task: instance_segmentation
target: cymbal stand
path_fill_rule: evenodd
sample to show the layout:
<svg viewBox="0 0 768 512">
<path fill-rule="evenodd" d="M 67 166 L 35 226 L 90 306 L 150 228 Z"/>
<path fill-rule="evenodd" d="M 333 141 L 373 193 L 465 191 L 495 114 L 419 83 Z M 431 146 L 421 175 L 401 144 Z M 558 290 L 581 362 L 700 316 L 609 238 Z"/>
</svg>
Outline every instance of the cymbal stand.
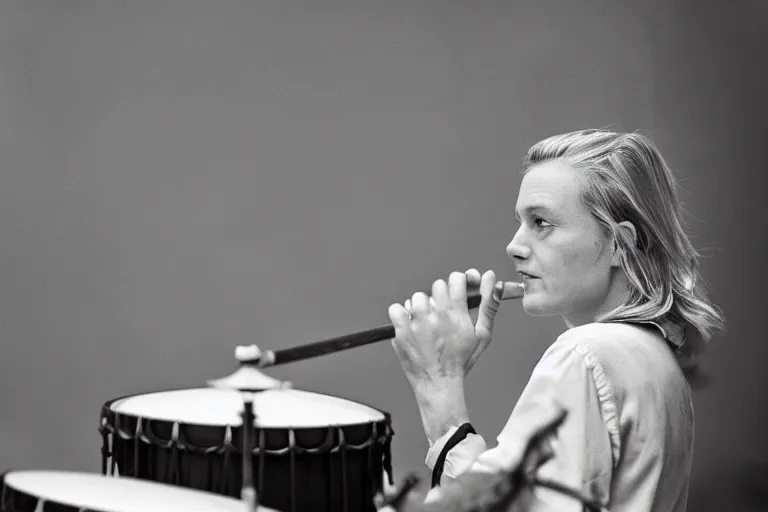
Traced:
<svg viewBox="0 0 768 512">
<path fill-rule="evenodd" d="M 258 498 L 254 483 L 252 462 L 253 448 L 252 433 L 255 425 L 256 417 L 254 410 L 254 400 L 257 393 L 272 389 L 286 389 L 292 386 L 290 382 L 283 382 L 266 375 L 257 369 L 261 358 L 261 352 L 255 344 L 248 346 L 238 346 L 235 351 L 235 356 L 239 363 L 239 368 L 228 376 L 218 379 L 208 381 L 209 386 L 222 389 L 237 390 L 241 395 L 244 407 L 241 414 L 243 434 L 242 459 L 242 475 L 241 498 L 246 512 L 256 512 L 258 507 Z"/>
</svg>

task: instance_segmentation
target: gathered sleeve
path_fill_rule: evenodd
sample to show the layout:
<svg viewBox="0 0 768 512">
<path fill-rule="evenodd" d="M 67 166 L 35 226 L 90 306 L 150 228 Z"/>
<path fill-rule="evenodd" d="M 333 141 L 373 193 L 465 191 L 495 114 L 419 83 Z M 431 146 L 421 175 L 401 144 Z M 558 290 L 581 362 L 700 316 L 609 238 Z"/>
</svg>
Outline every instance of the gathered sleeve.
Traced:
<svg viewBox="0 0 768 512">
<path fill-rule="evenodd" d="M 545 405 L 553 399 L 567 409 L 567 416 L 551 441 L 554 457 L 541 466 L 537 477 L 559 483 L 581 491 L 593 500 L 606 504 L 610 496 L 611 478 L 620 450 L 616 402 L 611 384 L 598 360 L 587 344 L 566 331 L 544 354 L 534 369 L 526 386 L 501 433 L 497 437 L 497 445 L 489 450 L 482 436 L 470 434 L 446 455 L 441 485 L 448 484 L 464 471 L 480 471 L 491 472 L 508 468 L 509 453 L 519 453 L 521 447 L 527 443 L 532 418 L 547 413 Z M 576 499 L 538 486 L 533 492 L 524 493 L 518 501 L 516 510 L 582 512 L 582 505 Z M 455 426 L 429 448 L 426 463 L 432 469 L 445 443 L 455 431 Z M 438 487 L 431 490 L 427 500 L 435 499 L 439 493 Z"/>
</svg>

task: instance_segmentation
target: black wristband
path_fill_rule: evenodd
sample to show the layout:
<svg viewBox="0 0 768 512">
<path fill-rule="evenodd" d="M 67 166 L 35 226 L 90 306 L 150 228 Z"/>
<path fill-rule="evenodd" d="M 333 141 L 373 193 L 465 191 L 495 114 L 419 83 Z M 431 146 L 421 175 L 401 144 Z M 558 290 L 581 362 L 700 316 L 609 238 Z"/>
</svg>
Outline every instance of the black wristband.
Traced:
<svg viewBox="0 0 768 512">
<path fill-rule="evenodd" d="M 476 434 L 475 430 L 469 422 L 468 422 L 461 425 L 449 439 L 446 443 L 441 452 L 432 471 L 432 488 L 439 486 L 446 457 L 449 451 L 466 438 L 470 434 Z"/>
</svg>

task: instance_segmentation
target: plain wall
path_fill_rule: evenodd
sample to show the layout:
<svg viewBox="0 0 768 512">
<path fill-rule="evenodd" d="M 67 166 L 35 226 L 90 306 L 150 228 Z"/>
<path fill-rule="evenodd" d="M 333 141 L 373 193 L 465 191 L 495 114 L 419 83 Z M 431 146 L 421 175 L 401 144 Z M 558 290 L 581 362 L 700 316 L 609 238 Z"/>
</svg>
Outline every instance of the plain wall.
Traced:
<svg viewBox="0 0 768 512">
<path fill-rule="evenodd" d="M 763 251 L 766 234 L 762 180 L 766 80 L 764 76 L 766 9 L 760 2 L 716 2 L 559 1 L 414 1 L 66 2 L 21 0 L 0 2 L 0 467 L 100 471 L 98 413 L 105 400 L 132 393 L 201 385 L 234 369 L 233 348 L 246 342 L 277 349 L 388 324 L 387 307 L 457 270 L 493 268 L 500 277 L 514 277 L 504 249 L 515 230 L 512 214 L 517 195 L 519 162 L 527 147 L 545 136 L 574 129 L 612 125 L 650 134 L 682 181 L 685 206 L 695 218 L 694 244 L 705 253 L 701 268 L 728 320 L 728 335 L 714 341 L 706 366 L 714 385 L 695 394 L 697 433 L 690 510 L 751 510 L 744 484 L 766 483 L 766 370 Z M 427 445 L 413 396 L 388 342 L 268 370 L 302 389 L 346 397 L 391 412 L 394 424 L 393 455 L 397 480 L 414 470 L 423 476 Z M 539 355 L 565 327 L 560 319 L 529 318 L 516 303 L 506 303 L 496 322 L 494 342 L 469 376 L 468 400 L 473 423 L 492 445 Z"/>
</svg>

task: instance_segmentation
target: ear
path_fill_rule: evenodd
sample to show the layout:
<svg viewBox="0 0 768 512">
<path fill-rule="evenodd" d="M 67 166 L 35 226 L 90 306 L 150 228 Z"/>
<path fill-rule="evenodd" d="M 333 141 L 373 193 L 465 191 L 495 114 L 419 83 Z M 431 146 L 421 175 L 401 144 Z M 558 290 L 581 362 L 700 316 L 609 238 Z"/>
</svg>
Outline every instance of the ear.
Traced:
<svg viewBox="0 0 768 512">
<path fill-rule="evenodd" d="M 635 247 L 637 244 L 637 232 L 633 223 L 629 221 L 623 221 L 617 224 L 618 230 L 630 238 Z M 621 256 L 622 250 L 617 239 L 614 239 L 614 245 L 611 264 L 616 267 L 621 266 Z"/>
</svg>

